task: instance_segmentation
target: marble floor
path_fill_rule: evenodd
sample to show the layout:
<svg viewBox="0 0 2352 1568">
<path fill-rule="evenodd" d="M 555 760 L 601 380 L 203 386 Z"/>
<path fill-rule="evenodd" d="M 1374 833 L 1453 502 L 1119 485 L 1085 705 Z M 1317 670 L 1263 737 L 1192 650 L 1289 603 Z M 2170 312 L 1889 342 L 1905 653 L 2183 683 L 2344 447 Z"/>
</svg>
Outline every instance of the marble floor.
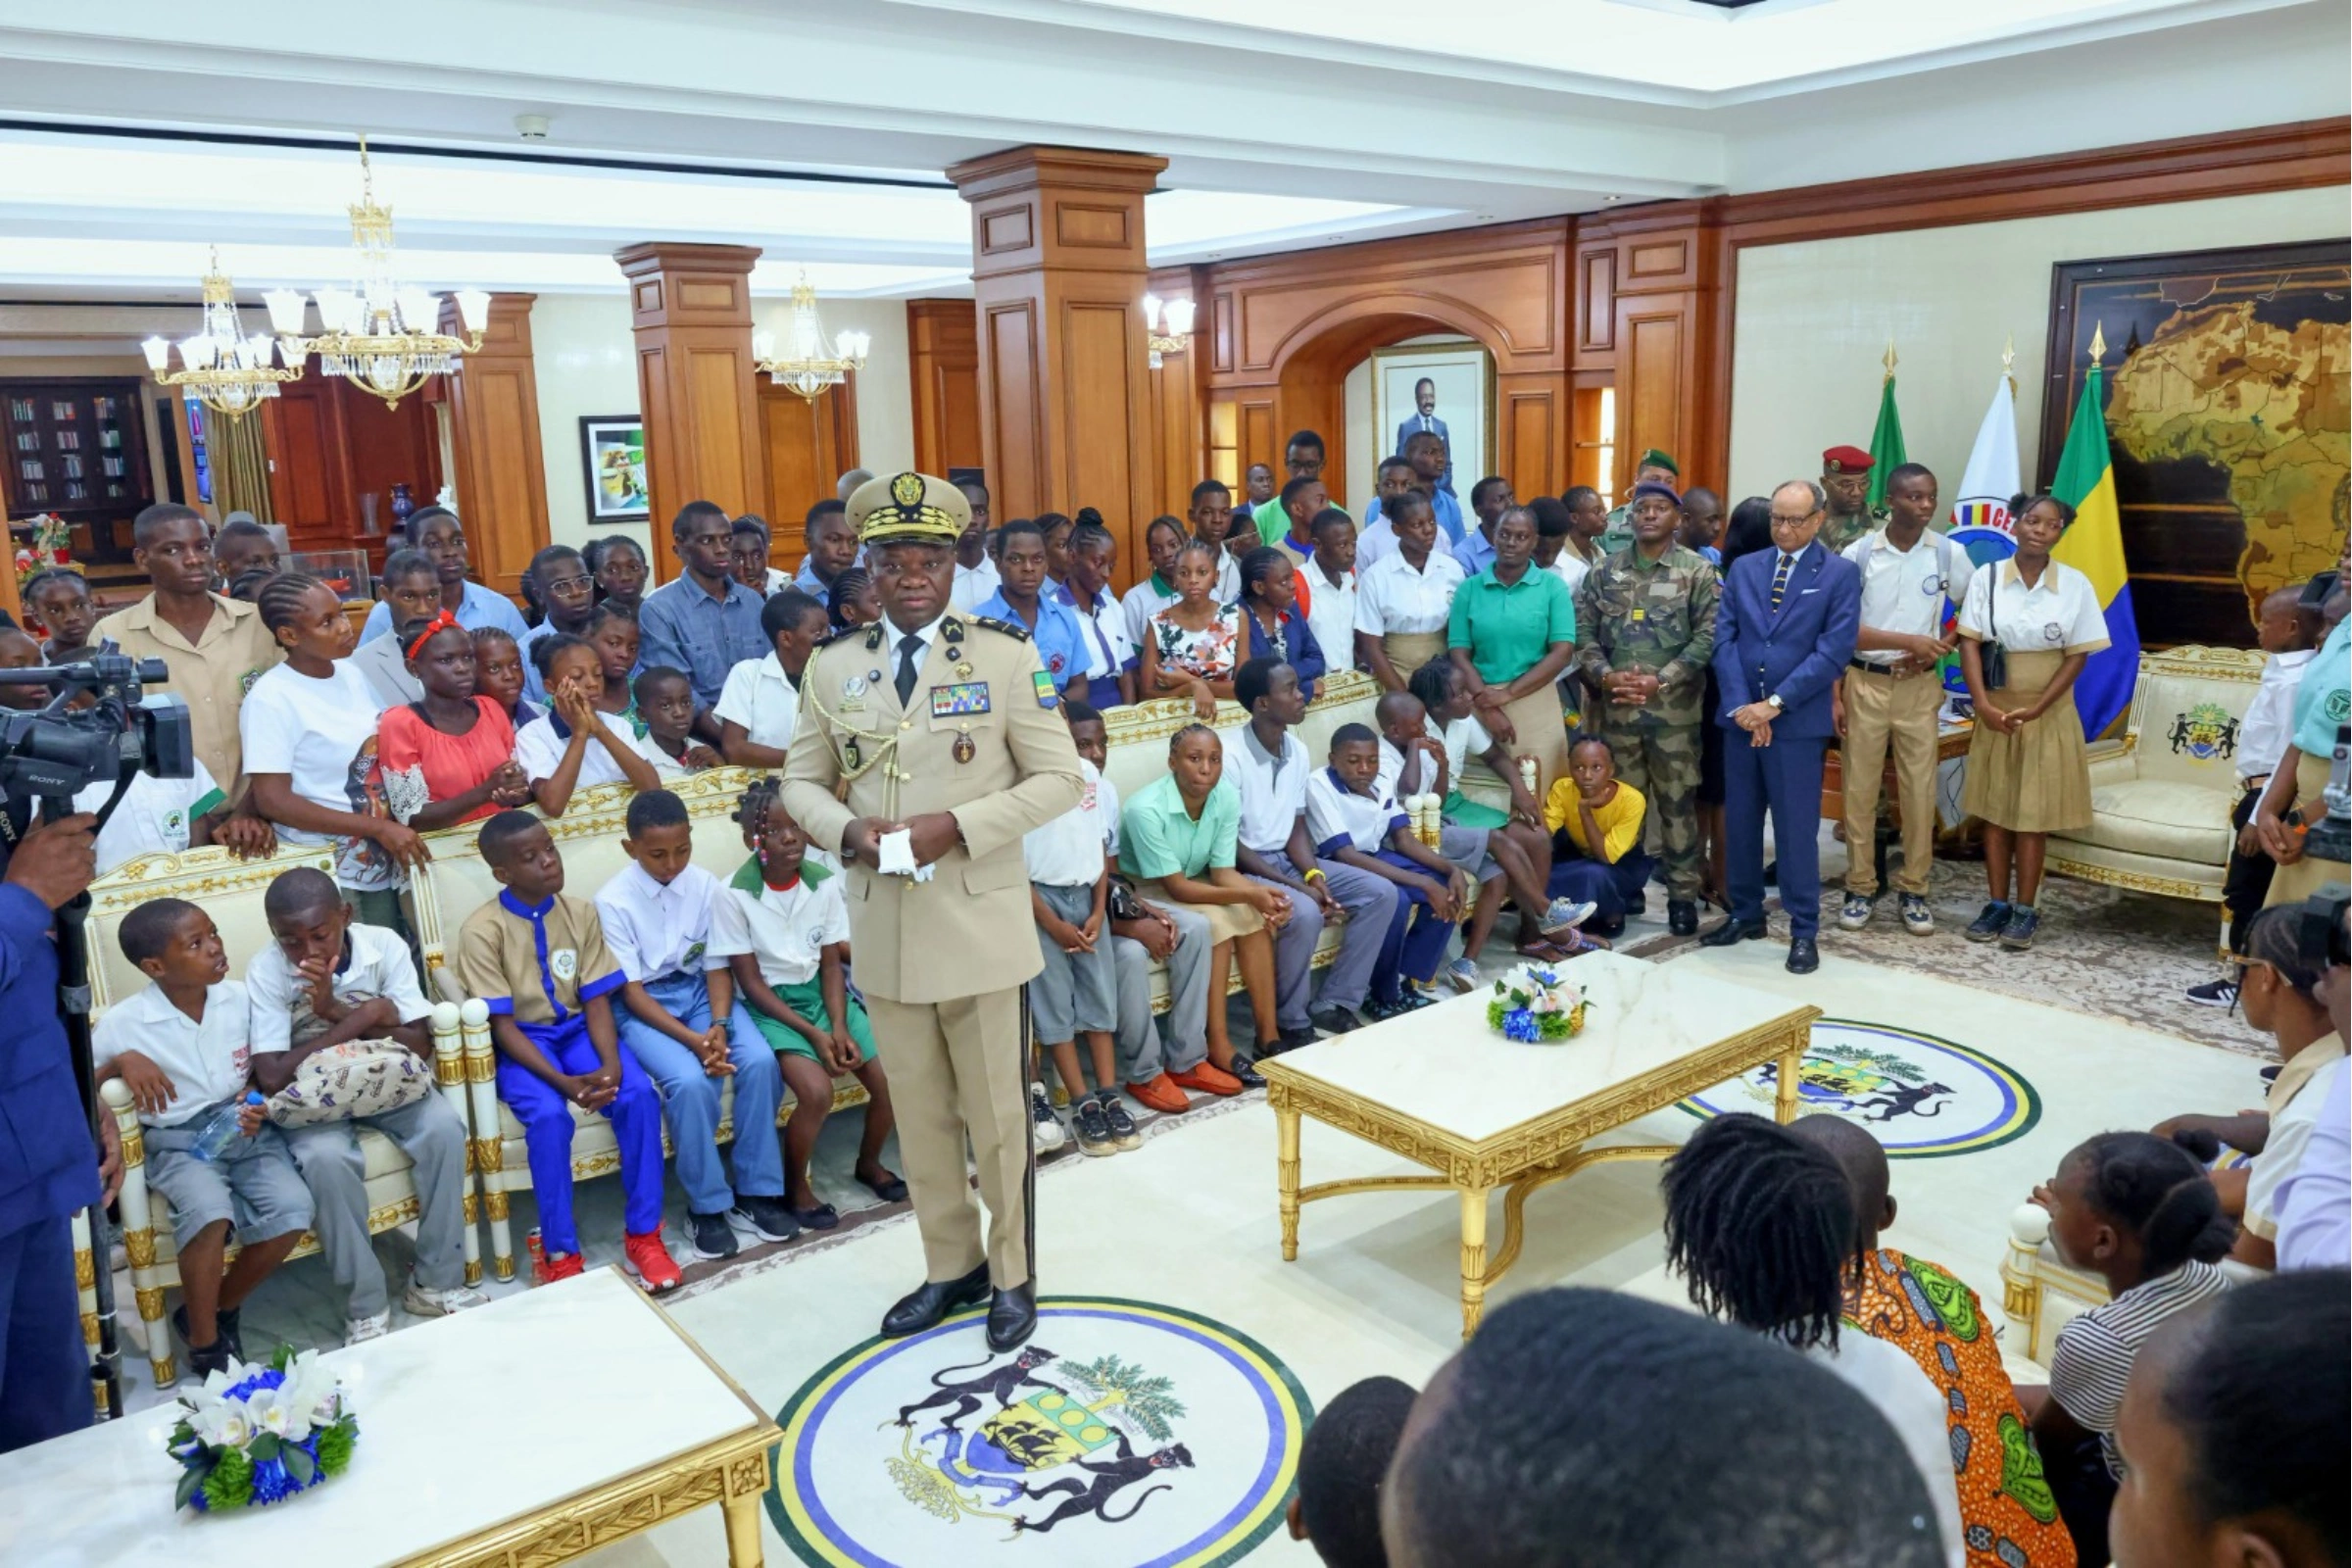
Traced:
<svg viewBox="0 0 2352 1568">
<path fill-rule="evenodd" d="M 2147 1125 L 2174 1111 L 2255 1102 L 2261 1091 L 2245 1041 L 2214 1038 L 2215 1017 L 2195 1017 L 2200 1039 L 2182 1038 L 2172 983 L 2208 960 L 2210 923 L 2127 909 L 2126 932 L 2097 889 L 2028 961 L 1969 948 L 1955 933 L 1973 911 L 1975 866 L 1940 867 L 1935 892 L 1948 933 L 1920 943 L 1883 917 L 1884 932 L 1825 934 L 1823 970 L 1810 978 L 1786 974 L 1779 941 L 1713 951 L 1667 939 L 1661 913 L 1631 926 L 1621 948 L 1823 1005 L 1832 1016 L 1863 1025 L 1917 1029 L 2005 1066 L 2038 1098 L 2038 1120 L 2009 1141 L 1945 1157 L 1896 1159 L 1892 1184 L 1901 1211 L 1889 1241 L 1958 1272 L 1996 1312 L 2006 1217 L 2073 1144 L 2100 1129 Z M 1422 1381 L 1458 1344 L 1456 1202 L 1448 1194 L 1355 1196 L 1307 1208 L 1298 1262 L 1281 1262 L 1274 1209 L 1274 1124 L 1259 1095 L 1150 1123 L 1144 1149 L 1099 1160 L 1069 1152 L 1046 1163 L 1038 1181 L 1039 1270 L 1050 1295 L 1076 1292 L 1159 1303 L 1231 1325 L 1281 1360 L 1317 1403 L 1367 1374 Z M 846 1175 L 859 1123 L 854 1111 L 829 1125 L 816 1162 L 822 1195 L 845 1212 L 843 1231 L 690 1269 L 688 1287 L 668 1303 L 675 1318 L 764 1407 L 780 1409 L 817 1369 L 868 1336 L 882 1307 L 921 1276 L 918 1239 L 906 1209 L 884 1210 Z M 1527 1249 L 1494 1298 L 1561 1283 L 1606 1286 L 1679 1301 L 1683 1293 L 1663 1272 L 1654 1165 L 1642 1161 L 1594 1166 L 1530 1201 Z M 338 1344 L 341 1312 L 320 1259 L 284 1268 L 246 1306 L 246 1337 Z M 723 1563 L 719 1517 L 712 1510 L 598 1553 L 604 1568 Z M 1307 1181 L 1404 1172 L 1403 1161 L 1309 1121 L 1302 1152 Z M 579 1212 L 593 1264 L 618 1256 L 618 1184 L 601 1180 L 580 1190 Z M 2055 958 L 2094 966 L 2128 936 L 2145 958 L 2141 971 L 2065 997 Z M 1625 1142 L 1677 1142 L 1693 1122 L 1676 1109 L 1616 1134 Z M 147 1381 L 132 1321 L 125 1370 L 136 1408 L 164 1398 Z M 1250 1552 L 1252 1560 L 1313 1562 L 1277 1529 Z M 1053 1563 L 1088 1561 L 1060 1537 L 1026 1560 Z M 388 1269 L 406 1268 L 408 1242 L 397 1232 L 377 1240 Z M 768 1524 L 770 1561 L 794 1560 Z M 517 1234 L 529 1224 L 527 1197 L 516 1201 Z M 672 1250 L 682 1245 L 673 1194 Z"/>
</svg>

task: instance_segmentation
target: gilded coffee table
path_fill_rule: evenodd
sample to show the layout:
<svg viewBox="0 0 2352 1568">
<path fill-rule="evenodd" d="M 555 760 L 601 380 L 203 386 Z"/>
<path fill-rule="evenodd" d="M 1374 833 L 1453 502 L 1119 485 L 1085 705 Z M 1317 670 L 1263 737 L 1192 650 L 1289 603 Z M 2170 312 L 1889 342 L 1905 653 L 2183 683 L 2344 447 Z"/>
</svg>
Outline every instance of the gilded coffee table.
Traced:
<svg viewBox="0 0 2352 1568">
<path fill-rule="evenodd" d="M 1675 1145 L 1587 1147 L 1589 1140 L 1767 1062 L 1778 1062 L 1776 1115 L 1785 1123 L 1796 1115 L 1800 1059 L 1820 1008 L 1716 979 L 1689 965 L 1658 965 L 1604 951 L 1577 958 L 1568 969 L 1592 1002 L 1586 1028 L 1575 1040 L 1555 1045 L 1510 1043 L 1488 1029 L 1486 990 L 1260 1062 L 1277 1121 L 1282 1255 L 1296 1260 L 1300 1204 L 1346 1194 L 1450 1188 L 1458 1194 L 1461 1229 L 1461 1295 L 1464 1338 L 1477 1329 L 1487 1289 L 1518 1258 L 1527 1196 L 1592 1163 L 1667 1156 Z M 1437 1172 L 1300 1185 L 1300 1120 L 1303 1115 L 1366 1140 Z M 1505 1191 L 1502 1244 L 1490 1260 L 1487 1244 L 1490 1196 Z"/>
</svg>

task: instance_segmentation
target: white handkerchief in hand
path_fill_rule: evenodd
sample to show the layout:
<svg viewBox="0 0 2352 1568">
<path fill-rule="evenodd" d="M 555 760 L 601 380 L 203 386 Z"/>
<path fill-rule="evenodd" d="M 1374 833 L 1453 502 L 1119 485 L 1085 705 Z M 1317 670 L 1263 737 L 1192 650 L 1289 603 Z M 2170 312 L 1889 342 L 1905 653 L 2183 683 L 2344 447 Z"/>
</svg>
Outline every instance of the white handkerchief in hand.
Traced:
<svg viewBox="0 0 2352 1568">
<path fill-rule="evenodd" d="M 906 829 L 878 835 L 877 870 L 882 874 L 913 875 L 917 869 L 911 852 L 911 835 Z"/>
</svg>

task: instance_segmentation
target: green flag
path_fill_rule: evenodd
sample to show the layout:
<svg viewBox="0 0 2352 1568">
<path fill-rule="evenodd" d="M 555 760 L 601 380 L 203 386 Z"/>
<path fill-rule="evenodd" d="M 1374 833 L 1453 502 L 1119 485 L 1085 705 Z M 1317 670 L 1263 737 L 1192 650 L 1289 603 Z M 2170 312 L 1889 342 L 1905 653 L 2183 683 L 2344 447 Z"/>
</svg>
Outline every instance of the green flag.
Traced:
<svg viewBox="0 0 2352 1568">
<path fill-rule="evenodd" d="M 1881 407 L 1869 449 L 1873 459 L 1866 504 L 1873 512 L 1884 505 L 1889 472 L 1908 461 L 1896 404 L 1894 375 L 1890 372 L 1884 377 Z"/>
</svg>

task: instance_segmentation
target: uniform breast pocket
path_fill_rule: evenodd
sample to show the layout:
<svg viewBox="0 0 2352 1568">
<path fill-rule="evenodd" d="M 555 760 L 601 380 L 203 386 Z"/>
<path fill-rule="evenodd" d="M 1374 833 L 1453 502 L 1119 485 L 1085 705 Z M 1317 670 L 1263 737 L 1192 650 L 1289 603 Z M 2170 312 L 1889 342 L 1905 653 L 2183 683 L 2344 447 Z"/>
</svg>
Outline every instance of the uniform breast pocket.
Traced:
<svg viewBox="0 0 2352 1568">
<path fill-rule="evenodd" d="M 1669 591 L 1654 590 L 1641 605 L 1641 630 L 1656 641 L 1673 643 L 1688 640 L 1690 619 L 1688 598 L 1682 594 Z M 1671 592 L 1671 597 L 1658 597 L 1661 592 Z"/>
<path fill-rule="evenodd" d="M 930 688 L 918 698 L 918 710 L 927 713 L 929 729 L 934 733 L 980 735 L 1001 726 L 1006 695 L 985 682 L 956 682 Z"/>
</svg>

